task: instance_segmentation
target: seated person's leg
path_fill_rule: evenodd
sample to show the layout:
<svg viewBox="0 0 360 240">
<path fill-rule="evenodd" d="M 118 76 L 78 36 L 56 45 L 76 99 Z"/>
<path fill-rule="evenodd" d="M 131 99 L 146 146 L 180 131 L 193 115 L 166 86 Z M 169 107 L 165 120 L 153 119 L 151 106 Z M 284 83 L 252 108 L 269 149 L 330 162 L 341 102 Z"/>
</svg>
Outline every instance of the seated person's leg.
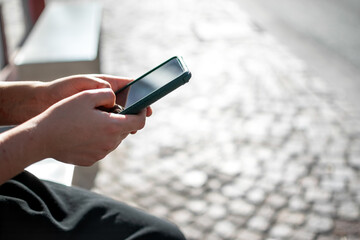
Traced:
<svg viewBox="0 0 360 240">
<path fill-rule="evenodd" d="M 0 239 L 50 239 L 124 239 L 128 240 L 153 239 L 159 240 L 164 239 L 185 239 L 182 234 L 175 225 L 147 214 L 139 210 L 105 197 L 90 192 L 53 183 L 40 181 L 35 177 L 28 173 L 24 172 L 13 179 L 0 186 Z"/>
</svg>

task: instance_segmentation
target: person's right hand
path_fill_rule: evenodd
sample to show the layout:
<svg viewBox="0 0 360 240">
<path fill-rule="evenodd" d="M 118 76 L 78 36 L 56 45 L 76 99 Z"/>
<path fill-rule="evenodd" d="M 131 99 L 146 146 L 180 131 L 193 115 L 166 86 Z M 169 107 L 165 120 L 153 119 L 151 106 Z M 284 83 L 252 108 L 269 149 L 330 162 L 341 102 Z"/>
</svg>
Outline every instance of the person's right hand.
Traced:
<svg viewBox="0 0 360 240">
<path fill-rule="evenodd" d="M 120 144 L 123 139 L 127 137 L 129 133 L 134 133 L 144 127 L 145 123 L 146 115 L 149 115 L 149 110 L 144 109 L 142 112 L 136 115 L 126 115 L 110 113 L 98 110 L 96 107 L 102 106 L 110 108 L 114 105 L 116 99 L 113 91 L 109 88 L 101 88 L 103 89 L 86 90 L 73 95 L 58 102 L 36 117 L 30 120 L 31 123 L 35 121 L 37 134 L 43 147 L 39 149 L 44 157 L 50 157 L 66 163 L 70 163 L 83 166 L 88 166 L 103 158 Z"/>
</svg>

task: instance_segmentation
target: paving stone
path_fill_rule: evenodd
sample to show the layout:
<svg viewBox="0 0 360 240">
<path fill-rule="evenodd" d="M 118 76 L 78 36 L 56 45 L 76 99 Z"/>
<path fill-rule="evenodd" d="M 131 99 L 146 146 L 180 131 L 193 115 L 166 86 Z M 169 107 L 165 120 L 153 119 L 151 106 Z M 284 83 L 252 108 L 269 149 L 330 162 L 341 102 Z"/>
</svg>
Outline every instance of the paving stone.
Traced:
<svg viewBox="0 0 360 240">
<path fill-rule="evenodd" d="M 360 153 L 352 153 L 349 157 L 349 164 L 354 167 L 358 169 L 360 169 Z"/>
<path fill-rule="evenodd" d="M 323 236 L 320 235 L 317 239 L 318 240 L 334 240 L 339 239 L 337 237 L 329 235 Z"/>
<path fill-rule="evenodd" d="M 209 207 L 207 211 L 207 215 L 213 219 L 216 220 L 222 219 L 226 216 L 227 212 L 225 206 L 223 205 L 218 204 L 214 204 L 210 206 Z"/>
<path fill-rule="evenodd" d="M 220 239 L 234 239 L 234 238 L 236 231 L 236 226 L 232 223 L 230 221 L 225 220 L 217 222 L 214 228 L 215 232 L 222 238 Z"/>
<path fill-rule="evenodd" d="M 214 231 L 212 232 L 211 232 L 205 235 L 204 238 L 204 239 L 211 240 L 218 240 L 219 238 L 219 236 L 217 235 L 215 231 Z"/>
<path fill-rule="evenodd" d="M 175 191 L 175 192 L 179 193 L 183 193 L 187 191 L 188 189 L 188 187 L 180 181 L 176 180 L 175 180 L 171 182 L 169 187 Z"/>
<path fill-rule="evenodd" d="M 305 213 L 301 212 L 292 212 L 286 209 L 285 209 L 281 211 L 280 212 L 277 219 L 277 220 L 279 223 L 283 223 L 291 225 L 298 226 L 302 225 L 305 221 L 306 217 Z"/>
<path fill-rule="evenodd" d="M 266 137 L 271 123 L 272 123 L 272 117 L 267 115 L 264 115 L 264 114 L 255 117 L 249 121 L 246 122 L 244 128 L 246 136 L 247 135 L 256 138 L 262 137 Z"/>
<path fill-rule="evenodd" d="M 294 233 L 291 239 L 298 240 L 312 240 L 316 238 L 316 234 L 315 234 L 312 232 L 305 230 L 307 229 L 302 228 L 298 228 Z"/>
<path fill-rule="evenodd" d="M 207 174 L 205 172 L 196 170 L 194 170 L 184 174 L 186 175 L 181 179 L 184 184 L 189 187 L 199 188 L 203 186 L 206 182 L 208 178 Z"/>
<path fill-rule="evenodd" d="M 289 209 L 295 211 L 303 211 L 309 208 L 309 204 L 306 202 L 301 198 L 297 196 L 294 196 L 290 198 L 289 203 Z"/>
<path fill-rule="evenodd" d="M 310 175 L 305 177 L 300 180 L 301 186 L 305 187 L 306 188 L 315 188 L 318 184 L 318 178 L 317 178 L 314 176 Z"/>
<path fill-rule="evenodd" d="M 212 192 L 208 193 L 205 197 L 205 201 L 206 200 L 208 204 L 216 204 L 225 205 L 228 201 L 228 199 L 224 196 L 221 194 L 217 192 Z"/>
<path fill-rule="evenodd" d="M 250 202 L 254 204 L 259 204 L 264 201 L 265 197 L 265 193 L 264 190 L 257 188 L 258 189 L 253 189 L 248 192 L 246 196 L 249 201 Z"/>
<path fill-rule="evenodd" d="M 313 215 L 309 215 L 307 220 L 306 227 L 306 228 L 315 233 L 325 233 L 330 231 L 333 229 L 334 223 L 332 219 L 327 217 L 323 217 L 318 215 L 311 214 Z"/>
<path fill-rule="evenodd" d="M 300 186 L 299 185 L 291 184 L 283 184 L 285 185 L 281 186 L 279 190 L 281 194 L 285 194 L 283 195 L 290 197 L 303 194 L 302 193 L 302 190 Z"/>
<path fill-rule="evenodd" d="M 200 239 L 203 235 L 203 234 L 196 226 L 192 225 L 186 225 L 181 228 L 181 229 L 184 235 L 189 239 Z"/>
<path fill-rule="evenodd" d="M 292 227 L 288 225 L 284 224 L 277 224 L 271 228 L 270 232 L 270 236 L 275 238 L 276 239 L 288 239 L 293 235 L 293 231 L 294 231 Z"/>
<path fill-rule="evenodd" d="M 234 176 L 242 172 L 242 168 L 243 169 L 241 161 L 237 160 L 232 160 L 230 161 L 226 161 L 224 162 L 220 165 L 218 170 L 223 173 L 232 176 Z"/>
<path fill-rule="evenodd" d="M 167 216 L 169 212 L 169 208 L 168 207 L 163 205 L 158 204 L 150 208 L 151 213 L 155 215 L 155 216 L 162 217 L 163 217 L 163 218 Z"/>
<path fill-rule="evenodd" d="M 198 217 L 194 218 L 194 222 L 196 222 L 196 226 L 198 226 L 204 233 L 210 231 L 208 230 L 212 230 L 215 223 L 215 221 L 213 219 L 206 215 L 202 215 L 200 216 L 196 216 Z"/>
<path fill-rule="evenodd" d="M 275 183 L 270 182 L 263 178 L 262 178 L 256 182 L 256 186 L 262 189 L 266 192 L 269 192 L 274 191 L 277 186 L 277 184 L 273 184 Z"/>
<path fill-rule="evenodd" d="M 340 218 L 344 220 L 358 220 L 360 216 L 360 212 L 359 208 L 360 208 L 356 203 L 352 202 L 344 202 L 339 206 L 338 211 L 337 213 Z"/>
<path fill-rule="evenodd" d="M 186 194 L 188 197 L 189 198 L 198 198 L 202 197 L 205 193 L 206 192 L 205 188 L 188 188 L 186 192 Z"/>
<path fill-rule="evenodd" d="M 307 170 L 303 164 L 295 163 L 290 163 L 288 164 L 287 165 L 285 169 L 284 180 L 284 181 L 292 183 L 294 182 L 306 174 Z"/>
<path fill-rule="evenodd" d="M 188 199 L 181 195 L 177 195 L 173 194 L 171 198 L 167 197 L 163 198 L 160 198 L 160 201 L 162 201 L 171 209 L 177 209 L 183 207 L 187 200 Z"/>
<path fill-rule="evenodd" d="M 266 218 L 261 216 L 255 216 L 250 219 L 249 218 L 248 227 L 251 229 L 256 230 L 254 231 L 264 232 L 268 229 L 270 225 L 270 221 Z"/>
<path fill-rule="evenodd" d="M 221 190 L 225 197 L 231 198 L 235 199 L 240 197 L 244 195 L 245 193 L 242 188 L 238 188 L 236 184 L 229 184 L 225 186 L 223 186 Z"/>
<path fill-rule="evenodd" d="M 287 203 L 287 198 L 279 194 L 272 194 L 267 198 L 266 203 L 268 204 L 272 207 L 276 209 L 278 209 L 284 207 Z"/>
<path fill-rule="evenodd" d="M 188 210 L 184 209 L 181 209 L 176 211 L 171 214 L 171 219 L 175 222 L 176 222 L 180 225 L 185 225 L 189 223 L 193 220 L 194 216 Z"/>
<path fill-rule="evenodd" d="M 207 202 L 203 200 L 192 200 L 186 203 L 186 208 L 193 212 L 195 214 L 199 215 L 203 213 L 207 210 Z"/>
<path fill-rule="evenodd" d="M 356 139 L 351 143 L 349 159 L 349 164 L 354 167 L 358 169 L 360 169 L 360 139 Z"/>
<path fill-rule="evenodd" d="M 343 192 L 335 194 L 333 194 L 333 201 L 338 204 L 340 205 L 341 204 L 345 202 L 351 202 L 353 201 L 353 197 L 351 193 L 347 191 L 343 191 Z"/>
<path fill-rule="evenodd" d="M 287 141 L 285 146 L 284 147 L 283 151 L 285 151 L 290 155 L 294 156 L 298 156 L 305 152 L 305 145 L 302 140 L 292 140 Z"/>
<path fill-rule="evenodd" d="M 239 229 L 243 228 L 247 221 L 247 217 L 243 216 L 235 215 L 233 215 L 229 213 L 226 218 L 226 219 L 234 224 L 237 228 L 238 229 Z"/>
<path fill-rule="evenodd" d="M 258 207 L 258 212 L 256 214 L 257 216 L 261 216 L 264 217 L 270 221 L 274 216 L 276 212 L 277 211 L 273 208 L 269 206 L 264 204 L 265 205 L 262 205 L 259 209 Z"/>
<path fill-rule="evenodd" d="M 305 200 L 309 202 L 327 202 L 330 200 L 331 196 L 331 194 L 327 191 L 323 190 L 319 188 L 310 188 L 306 191 L 305 196 Z"/>
<path fill-rule="evenodd" d="M 255 209 L 255 206 L 251 204 L 250 204 L 245 201 L 241 199 L 237 199 L 237 200 L 232 201 L 228 204 L 229 206 L 229 212 L 232 214 L 243 216 L 250 216 L 254 213 Z"/>
<path fill-rule="evenodd" d="M 313 206 L 313 211 L 319 214 L 320 215 L 326 216 L 330 217 L 335 215 L 336 211 L 336 208 L 334 204 L 330 202 L 331 203 L 315 203 Z"/>
<path fill-rule="evenodd" d="M 360 207 L 360 192 L 358 193 L 353 194 L 356 196 L 354 198 L 355 200 L 358 204 Z"/>
<path fill-rule="evenodd" d="M 151 208 L 151 207 L 156 205 L 158 203 L 157 199 L 151 196 L 146 196 L 148 197 L 143 197 L 137 200 L 136 203 L 142 207 L 143 208 L 147 208 L 145 209 Z"/>
<path fill-rule="evenodd" d="M 237 239 L 240 240 L 250 240 L 248 239 L 255 240 L 259 240 L 263 239 L 262 234 L 246 229 L 242 229 L 242 231 L 241 229 L 237 235 Z"/>
<path fill-rule="evenodd" d="M 332 179 L 326 178 L 328 179 L 323 179 L 321 182 L 321 187 L 325 190 L 327 190 L 335 192 L 342 192 L 344 190 L 345 186 L 345 181 L 341 179 Z"/>
<path fill-rule="evenodd" d="M 291 127 L 290 123 L 283 123 L 279 124 L 275 124 L 271 127 L 270 132 L 270 136 L 273 138 L 279 138 L 283 139 L 291 134 L 292 126 Z"/>
<path fill-rule="evenodd" d="M 222 182 L 218 179 L 211 179 L 207 182 L 207 186 L 212 190 L 220 190 L 222 186 Z"/>
<path fill-rule="evenodd" d="M 254 186 L 255 182 L 253 178 L 242 177 L 241 179 L 236 179 L 234 183 L 234 184 L 238 190 L 239 191 L 244 192 L 248 191 Z"/>
</svg>

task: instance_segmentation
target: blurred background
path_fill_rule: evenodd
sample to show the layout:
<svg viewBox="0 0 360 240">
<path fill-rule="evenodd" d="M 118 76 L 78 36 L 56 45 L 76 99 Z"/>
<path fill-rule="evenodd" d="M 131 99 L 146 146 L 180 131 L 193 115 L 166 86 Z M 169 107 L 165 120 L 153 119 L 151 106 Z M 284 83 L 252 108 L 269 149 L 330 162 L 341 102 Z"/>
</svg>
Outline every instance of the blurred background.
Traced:
<svg viewBox="0 0 360 240">
<path fill-rule="evenodd" d="M 360 3 L 354 0 L 338 1 L 322 1 L 194 0 L 125 0 L 83 1 L 47 0 L 38 21 L 28 20 L 25 13 L 36 13 L 29 1 L 2 0 L 3 32 L 9 59 L 1 64 L 11 69 L 7 75 L 8 80 L 28 80 L 32 78 L 47 81 L 65 74 L 100 72 L 108 74 L 137 77 L 174 55 L 183 56 L 193 76 L 189 83 L 153 105 L 154 115 L 148 119 L 145 129 L 128 138 L 96 167 L 88 188 L 174 222 L 180 227 L 189 239 L 307 239 L 311 240 L 360 239 L 360 135 L 359 114 L 360 18 Z M 66 44 L 62 51 L 52 45 L 52 36 L 60 36 Z M 56 15 L 61 25 L 52 25 Z"/>
</svg>

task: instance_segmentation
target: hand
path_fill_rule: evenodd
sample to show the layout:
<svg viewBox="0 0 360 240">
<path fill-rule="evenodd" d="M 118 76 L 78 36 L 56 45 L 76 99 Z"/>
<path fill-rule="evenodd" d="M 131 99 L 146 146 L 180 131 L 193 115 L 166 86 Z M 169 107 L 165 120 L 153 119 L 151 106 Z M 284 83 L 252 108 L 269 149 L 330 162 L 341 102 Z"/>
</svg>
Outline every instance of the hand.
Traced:
<svg viewBox="0 0 360 240">
<path fill-rule="evenodd" d="M 111 88 L 114 92 L 129 83 L 133 79 L 112 76 L 106 75 L 101 75 L 90 74 L 86 75 L 76 75 L 58 79 L 48 83 L 47 87 L 45 89 L 48 100 L 49 106 L 63 99 L 85 90 L 104 88 Z"/>
<path fill-rule="evenodd" d="M 136 115 L 123 115 L 104 112 L 96 109 L 99 106 L 112 107 L 115 102 L 115 96 L 113 91 L 107 87 L 102 89 L 88 90 L 80 92 L 58 102 L 41 114 L 30 121 L 35 121 L 37 125 L 38 136 L 41 141 L 43 156 L 47 157 L 51 157 L 63 162 L 84 166 L 88 166 L 103 158 L 110 152 L 116 148 L 129 133 L 134 133 L 144 127 L 146 116 L 151 116 L 151 108 L 144 110 Z"/>
<path fill-rule="evenodd" d="M 46 89 L 49 100 L 45 101 L 49 104 L 49 106 L 63 99 L 82 91 L 92 89 L 107 88 L 111 88 L 115 92 L 129 83 L 134 79 L 123 77 L 118 77 L 109 75 L 93 74 L 88 74 L 86 75 L 79 75 L 71 76 L 63 78 L 53 81 L 49 83 Z M 124 94 L 116 97 L 119 99 L 115 100 L 119 103 L 126 101 L 127 92 L 122 93 Z M 147 109 L 147 117 L 152 116 L 152 110 L 149 106 Z"/>
<path fill-rule="evenodd" d="M 19 126 L 0 134 L 0 184 L 14 176 L 33 163 L 45 158 L 51 157 L 64 162 L 84 166 L 89 166 L 101 159 L 118 146 L 129 133 L 134 133 L 144 127 L 146 116 L 153 114 L 150 107 L 136 115 L 125 115 L 108 113 L 95 109 L 99 106 L 112 107 L 115 102 L 114 92 L 131 81 L 131 79 L 99 75 L 79 75 L 60 79 L 50 82 L 5 82 L 0 84 L 0 102 L 4 103 L 0 107 L 0 124 L 20 124 Z"/>
<path fill-rule="evenodd" d="M 92 89 L 107 88 L 111 88 L 115 91 L 130 82 L 132 79 L 100 75 L 77 75 L 63 78 L 50 82 L 23 81 L 17 82 L 0 82 L 0 125 L 18 125 L 34 117 L 44 111 L 55 103 L 82 91 Z"/>
</svg>

